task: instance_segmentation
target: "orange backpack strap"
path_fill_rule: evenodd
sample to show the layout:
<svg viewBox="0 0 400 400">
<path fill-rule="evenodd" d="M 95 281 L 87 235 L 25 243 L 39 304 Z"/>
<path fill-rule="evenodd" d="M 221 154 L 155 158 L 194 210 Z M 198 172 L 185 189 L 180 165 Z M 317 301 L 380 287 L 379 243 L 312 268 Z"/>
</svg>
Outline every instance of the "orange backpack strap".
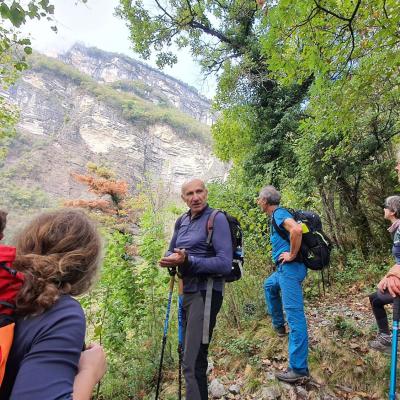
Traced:
<svg viewBox="0 0 400 400">
<path fill-rule="evenodd" d="M 0 328 L 0 388 L 4 377 L 7 359 L 11 349 L 14 333 L 14 323 L 11 323 Z"/>
</svg>

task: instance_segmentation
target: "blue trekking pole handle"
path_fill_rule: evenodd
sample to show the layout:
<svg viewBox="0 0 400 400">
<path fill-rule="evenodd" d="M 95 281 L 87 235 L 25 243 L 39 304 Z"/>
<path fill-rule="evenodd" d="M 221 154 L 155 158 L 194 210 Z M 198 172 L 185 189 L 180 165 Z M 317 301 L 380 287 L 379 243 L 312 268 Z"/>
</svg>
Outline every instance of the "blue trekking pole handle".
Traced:
<svg viewBox="0 0 400 400">
<path fill-rule="evenodd" d="M 400 297 L 395 297 L 393 304 L 393 324 L 392 345 L 391 360 L 390 381 L 389 396 L 389 400 L 396 400 L 396 383 L 397 361 L 398 334 L 400 315 Z"/>
<path fill-rule="evenodd" d="M 178 297 L 178 342 L 181 346 L 183 343 L 183 310 L 182 306 L 183 302 L 183 297 L 184 296 L 180 295 Z"/>
<path fill-rule="evenodd" d="M 179 378 L 178 387 L 178 400 L 182 400 L 182 369 L 183 347 L 183 296 L 181 293 L 178 297 L 178 356 L 179 360 L 178 362 L 179 366 L 179 370 L 178 373 L 179 375 L 178 380 Z"/>
</svg>

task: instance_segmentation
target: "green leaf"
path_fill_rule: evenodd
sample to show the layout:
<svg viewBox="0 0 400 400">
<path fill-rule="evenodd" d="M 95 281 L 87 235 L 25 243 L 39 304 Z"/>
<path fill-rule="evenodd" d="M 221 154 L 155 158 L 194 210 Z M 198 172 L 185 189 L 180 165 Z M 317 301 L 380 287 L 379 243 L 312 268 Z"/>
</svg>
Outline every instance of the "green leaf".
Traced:
<svg viewBox="0 0 400 400">
<path fill-rule="evenodd" d="M 9 19 L 10 17 L 10 10 L 8 6 L 3 2 L 0 5 L 0 13 L 2 18 L 5 19 Z"/>
<path fill-rule="evenodd" d="M 20 5 L 14 2 L 11 7 L 9 11 L 9 19 L 12 24 L 16 27 L 20 27 L 25 21 L 25 16 L 26 16 L 25 12 L 21 7 Z"/>
<path fill-rule="evenodd" d="M 102 332 L 102 325 L 96 325 L 94 328 L 94 335 L 97 339 L 98 338 L 101 336 Z"/>
<path fill-rule="evenodd" d="M 30 45 L 31 43 L 30 39 L 29 38 L 25 38 L 18 41 L 20 42 L 17 42 L 21 45 Z"/>
</svg>

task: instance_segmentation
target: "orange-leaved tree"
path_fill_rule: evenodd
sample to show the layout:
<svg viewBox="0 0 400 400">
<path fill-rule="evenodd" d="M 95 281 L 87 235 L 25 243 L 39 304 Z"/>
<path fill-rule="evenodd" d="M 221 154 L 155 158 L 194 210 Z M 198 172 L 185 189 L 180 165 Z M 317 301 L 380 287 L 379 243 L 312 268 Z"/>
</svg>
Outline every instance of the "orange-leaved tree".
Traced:
<svg viewBox="0 0 400 400">
<path fill-rule="evenodd" d="M 137 221 L 142 209 L 140 196 L 133 196 L 129 191 L 128 183 L 124 180 L 118 180 L 114 172 L 103 166 L 99 166 L 93 163 L 88 163 L 87 168 L 87 174 L 79 174 L 73 171 L 71 175 L 74 180 L 87 186 L 89 192 L 96 195 L 97 199 L 82 199 L 68 200 L 64 202 L 64 206 L 84 208 L 94 213 L 99 220 L 106 226 L 112 228 L 125 232 L 132 233 L 132 229 L 136 227 Z"/>
</svg>

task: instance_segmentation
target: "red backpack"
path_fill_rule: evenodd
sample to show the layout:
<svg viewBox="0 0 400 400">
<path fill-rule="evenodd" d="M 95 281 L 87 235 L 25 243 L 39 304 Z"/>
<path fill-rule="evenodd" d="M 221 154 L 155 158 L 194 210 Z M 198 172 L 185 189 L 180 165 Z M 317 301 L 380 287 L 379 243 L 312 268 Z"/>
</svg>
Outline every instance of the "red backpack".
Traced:
<svg viewBox="0 0 400 400">
<path fill-rule="evenodd" d="M 15 259 L 16 249 L 13 247 L 0 245 L 0 387 L 4 376 L 6 363 L 12 344 L 14 333 L 14 322 L 15 300 L 24 280 L 24 275 L 12 268 L 12 263 Z"/>
</svg>

